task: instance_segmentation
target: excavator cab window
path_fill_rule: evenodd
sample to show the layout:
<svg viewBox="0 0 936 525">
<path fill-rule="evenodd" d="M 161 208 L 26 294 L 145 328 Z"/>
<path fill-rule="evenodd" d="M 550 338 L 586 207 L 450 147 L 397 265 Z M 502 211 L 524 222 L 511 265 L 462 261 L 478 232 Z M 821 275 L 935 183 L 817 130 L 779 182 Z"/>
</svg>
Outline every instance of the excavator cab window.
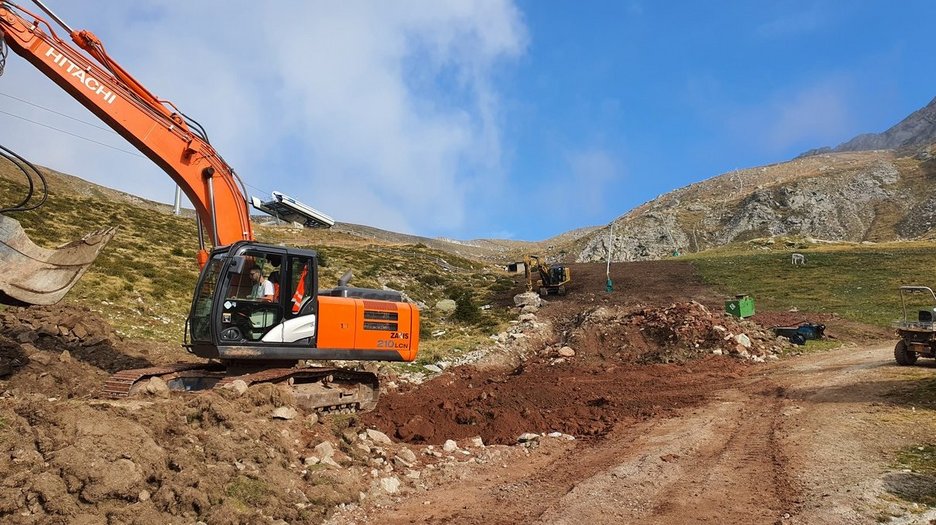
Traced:
<svg viewBox="0 0 936 525">
<path fill-rule="evenodd" d="M 224 281 L 225 288 L 222 294 L 219 336 L 220 342 L 229 344 L 260 341 L 268 331 L 282 321 L 284 313 L 281 299 L 276 296 L 276 288 L 271 277 L 278 280 L 282 258 L 281 254 L 252 250 L 248 250 L 244 254 L 230 258 L 230 263 Z"/>
<path fill-rule="evenodd" d="M 290 256 L 290 281 L 287 316 L 294 317 L 314 312 L 314 299 L 317 288 L 315 281 L 315 258 L 303 256 Z"/>
<path fill-rule="evenodd" d="M 218 280 L 224 261 L 223 256 L 218 255 L 211 259 L 203 270 L 194 297 L 192 311 L 190 318 L 191 335 L 193 342 L 208 343 L 212 341 L 211 323 L 212 319 L 212 305 Z"/>
</svg>

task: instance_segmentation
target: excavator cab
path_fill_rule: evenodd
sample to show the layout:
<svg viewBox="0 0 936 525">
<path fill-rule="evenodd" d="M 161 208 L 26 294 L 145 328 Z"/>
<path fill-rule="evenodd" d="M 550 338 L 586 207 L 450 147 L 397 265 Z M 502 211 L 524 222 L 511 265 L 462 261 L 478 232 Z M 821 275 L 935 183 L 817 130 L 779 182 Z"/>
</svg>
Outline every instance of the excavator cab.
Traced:
<svg viewBox="0 0 936 525">
<path fill-rule="evenodd" d="M 346 275 L 335 288 L 319 290 L 317 267 L 318 257 L 316 251 L 248 242 L 241 242 L 214 251 L 202 271 L 195 293 L 187 325 L 186 348 L 197 356 L 225 361 L 282 361 L 348 359 L 359 360 L 410 361 L 415 358 L 418 346 L 419 311 L 416 307 L 403 301 L 400 292 L 346 286 L 351 275 Z M 279 285 L 272 294 L 263 292 L 270 275 L 278 276 Z"/>
<path fill-rule="evenodd" d="M 271 345 L 288 347 L 293 346 L 308 348 L 314 344 L 316 310 L 311 300 L 317 287 L 317 256 L 314 251 L 250 243 L 239 243 L 229 248 L 215 250 L 202 272 L 196 289 L 190 316 L 187 346 L 194 354 L 204 357 L 250 358 L 254 354 L 262 353 L 267 358 L 277 358 L 279 353 L 269 354 L 266 348 Z M 274 283 L 270 277 L 280 282 Z"/>
</svg>

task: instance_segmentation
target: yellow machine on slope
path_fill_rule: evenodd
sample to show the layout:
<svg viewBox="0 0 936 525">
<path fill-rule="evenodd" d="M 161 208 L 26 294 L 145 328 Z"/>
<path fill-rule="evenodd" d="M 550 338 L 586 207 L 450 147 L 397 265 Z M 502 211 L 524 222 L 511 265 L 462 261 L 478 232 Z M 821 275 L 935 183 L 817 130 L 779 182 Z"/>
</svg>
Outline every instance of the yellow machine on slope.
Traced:
<svg viewBox="0 0 936 525">
<path fill-rule="evenodd" d="M 525 274 L 527 281 L 527 290 L 531 292 L 534 288 L 534 284 L 540 296 L 555 295 L 565 295 L 567 286 L 571 283 L 571 271 L 569 267 L 561 264 L 548 265 L 543 257 L 535 255 L 528 255 L 524 258 Z M 538 278 L 533 276 L 538 274 Z"/>
</svg>

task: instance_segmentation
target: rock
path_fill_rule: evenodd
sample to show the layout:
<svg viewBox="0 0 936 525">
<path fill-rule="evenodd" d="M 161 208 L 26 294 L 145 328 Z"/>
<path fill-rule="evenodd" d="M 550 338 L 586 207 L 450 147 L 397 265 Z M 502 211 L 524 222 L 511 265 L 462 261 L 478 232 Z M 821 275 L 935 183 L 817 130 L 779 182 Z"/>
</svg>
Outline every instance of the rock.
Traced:
<svg viewBox="0 0 936 525">
<path fill-rule="evenodd" d="M 59 360 L 62 362 L 66 363 L 70 361 L 71 361 L 71 355 L 69 351 L 67 350 L 63 350 L 59 356 Z"/>
<path fill-rule="evenodd" d="M 481 437 L 479 436 L 475 436 L 477 437 L 470 438 L 469 442 L 473 447 L 480 448 L 484 448 L 485 446 L 483 441 Z"/>
<path fill-rule="evenodd" d="M 32 361 L 44 366 L 48 366 L 52 362 L 52 358 L 48 353 L 44 352 L 37 352 L 28 358 Z"/>
<path fill-rule="evenodd" d="M 237 397 L 243 396 L 248 391 L 248 386 L 246 382 L 240 379 L 238 379 L 224 386 L 224 388 L 229 390 Z"/>
<path fill-rule="evenodd" d="M 341 436 L 342 440 L 349 445 L 355 443 L 358 438 L 357 433 L 352 429 L 348 428 L 341 432 Z"/>
<path fill-rule="evenodd" d="M 443 451 L 449 453 L 453 452 L 459 449 L 457 443 L 453 440 L 448 440 L 444 441 L 443 447 Z"/>
<path fill-rule="evenodd" d="M 33 345 L 29 343 L 23 343 L 19 346 L 21 350 L 26 357 L 29 357 L 41 351 Z"/>
<path fill-rule="evenodd" d="M 514 297 L 514 302 L 515 306 L 521 307 L 529 305 L 533 306 L 537 308 L 543 305 L 543 301 L 539 294 L 533 291 L 516 294 Z"/>
<path fill-rule="evenodd" d="M 318 414 L 313 412 L 307 416 L 306 415 L 305 421 L 307 425 L 314 425 L 319 422 L 319 418 Z"/>
<path fill-rule="evenodd" d="M 146 490 L 142 490 L 139 494 L 137 499 L 141 502 L 144 502 L 149 500 L 151 496 L 150 492 Z"/>
<path fill-rule="evenodd" d="M 371 453 L 371 447 L 364 443 L 358 443 L 354 445 L 354 448 L 362 452 L 363 454 L 368 455 Z"/>
<path fill-rule="evenodd" d="M 520 322 L 534 322 L 538 319 L 535 313 L 523 313 L 518 318 Z"/>
<path fill-rule="evenodd" d="M 329 458 L 333 456 L 335 452 L 333 445 L 327 441 L 323 441 L 314 447 L 314 451 L 319 458 Z"/>
<path fill-rule="evenodd" d="M 410 466 L 416 462 L 417 458 L 416 454 L 408 448 L 402 448 L 397 454 L 396 456 L 409 464 L 406 466 Z"/>
<path fill-rule="evenodd" d="M 526 443 L 538 440 L 540 437 L 540 435 L 535 433 L 525 433 L 517 438 L 518 443 Z"/>
<path fill-rule="evenodd" d="M 400 487 L 401 483 L 399 479 L 395 477 L 389 477 L 385 478 L 380 478 L 379 485 L 382 490 L 389 494 L 394 494 L 398 492 Z"/>
<path fill-rule="evenodd" d="M 304 458 L 303 462 L 304 466 L 308 467 L 313 466 L 319 463 L 320 463 L 321 459 L 315 456 L 308 456 Z"/>
<path fill-rule="evenodd" d="M 430 365 L 424 365 L 423 368 L 433 373 L 440 373 L 444 370 L 438 366 L 433 364 L 428 364 Z"/>
<path fill-rule="evenodd" d="M 454 313 L 457 307 L 457 303 L 451 299 L 444 299 L 437 302 L 434 308 L 435 311 L 438 312 L 441 317 L 447 317 Z"/>
<path fill-rule="evenodd" d="M 151 377 L 146 383 L 143 388 L 143 392 L 154 397 L 167 398 L 170 396 L 170 390 L 166 382 L 159 377 Z"/>
<path fill-rule="evenodd" d="M 59 335 L 58 327 L 56 325 L 49 323 L 45 323 L 40 326 L 36 332 L 40 335 L 56 336 Z"/>
<path fill-rule="evenodd" d="M 521 309 L 521 315 L 528 315 L 535 314 L 539 309 L 539 307 L 534 305 L 524 305 Z"/>
<path fill-rule="evenodd" d="M 86 338 L 89 334 L 88 329 L 82 324 L 76 324 L 72 330 L 73 334 L 80 339 Z"/>
<path fill-rule="evenodd" d="M 39 336 L 36 332 L 29 330 L 31 331 L 26 331 L 19 333 L 16 337 L 17 342 L 22 343 L 34 343 L 38 340 Z"/>
<path fill-rule="evenodd" d="M 291 420 L 295 418 L 297 414 L 297 412 L 294 408 L 286 406 L 276 408 L 272 412 L 270 417 L 274 419 Z"/>
<path fill-rule="evenodd" d="M 751 348 L 752 344 L 750 339 L 747 335 L 743 334 L 738 334 L 734 336 L 734 340 L 740 345 L 745 348 Z"/>
<path fill-rule="evenodd" d="M 416 480 L 420 479 L 421 475 L 420 471 L 411 469 L 407 469 L 405 473 L 405 477 L 412 480 Z"/>
<path fill-rule="evenodd" d="M 332 457 L 321 458 L 320 464 L 321 464 L 334 468 L 341 468 L 341 465 L 336 462 Z"/>
<path fill-rule="evenodd" d="M 392 444 L 392 441 L 387 435 L 380 431 L 375 429 L 367 429 L 366 432 L 368 438 L 372 441 L 377 444 L 381 444 L 388 445 Z"/>
<path fill-rule="evenodd" d="M 575 350 L 568 346 L 563 346 L 558 352 L 559 355 L 563 357 L 572 357 L 576 355 L 576 354 Z"/>
</svg>

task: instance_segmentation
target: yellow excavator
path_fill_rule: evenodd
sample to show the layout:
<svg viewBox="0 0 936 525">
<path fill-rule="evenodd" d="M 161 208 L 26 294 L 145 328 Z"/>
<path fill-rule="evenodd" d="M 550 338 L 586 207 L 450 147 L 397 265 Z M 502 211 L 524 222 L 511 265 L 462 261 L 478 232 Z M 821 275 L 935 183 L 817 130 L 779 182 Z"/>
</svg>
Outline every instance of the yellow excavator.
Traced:
<svg viewBox="0 0 936 525">
<path fill-rule="evenodd" d="M 571 282 L 571 271 L 569 267 L 558 263 L 550 265 L 545 262 L 545 258 L 537 255 L 528 255 L 524 257 L 525 275 L 527 282 L 527 290 L 532 292 L 535 287 L 541 296 L 554 295 L 565 295 L 568 286 Z"/>
</svg>

